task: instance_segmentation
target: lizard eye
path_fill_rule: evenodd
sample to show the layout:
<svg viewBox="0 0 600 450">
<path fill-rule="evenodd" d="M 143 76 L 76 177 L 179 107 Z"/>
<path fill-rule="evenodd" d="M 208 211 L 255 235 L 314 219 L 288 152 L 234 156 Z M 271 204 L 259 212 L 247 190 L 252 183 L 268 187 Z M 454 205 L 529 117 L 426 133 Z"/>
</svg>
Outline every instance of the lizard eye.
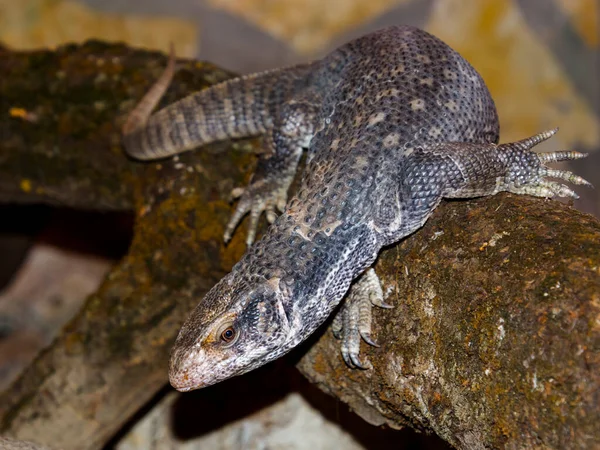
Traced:
<svg viewBox="0 0 600 450">
<path fill-rule="evenodd" d="M 223 344 L 232 345 L 237 339 L 238 334 L 236 330 L 231 325 L 227 325 L 220 333 L 220 338 Z"/>
</svg>

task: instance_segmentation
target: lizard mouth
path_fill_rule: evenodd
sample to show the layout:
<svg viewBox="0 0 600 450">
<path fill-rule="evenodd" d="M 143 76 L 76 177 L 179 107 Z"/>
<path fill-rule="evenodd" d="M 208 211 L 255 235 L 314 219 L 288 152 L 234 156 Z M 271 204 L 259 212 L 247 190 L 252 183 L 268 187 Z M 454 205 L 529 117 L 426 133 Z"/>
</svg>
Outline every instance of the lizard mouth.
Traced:
<svg viewBox="0 0 600 450">
<path fill-rule="evenodd" d="M 222 380 L 217 377 L 203 377 L 199 375 L 199 371 L 195 368 L 191 368 L 190 370 L 183 370 L 170 374 L 169 379 L 171 386 L 180 392 L 190 392 L 188 391 L 196 390 L 213 385 Z"/>
<path fill-rule="evenodd" d="M 171 361 L 169 373 L 169 381 L 172 387 L 181 392 L 186 392 L 203 388 L 210 386 L 241 373 L 226 370 L 222 370 L 221 364 L 217 361 L 211 360 L 207 354 L 202 350 L 193 354 L 180 357 L 175 354 Z"/>
<path fill-rule="evenodd" d="M 172 381 L 171 384 L 177 391 L 182 392 L 188 392 L 192 390 L 194 389 L 192 387 L 188 387 L 178 386 L 174 385 Z"/>
<path fill-rule="evenodd" d="M 169 382 L 175 389 L 181 392 L 185 392 L 197 389 L 203 387 L 205 384 L 199 375 L 198 368 L 198 358 L 204 356 L 197 352 L 193 352 L 193 357 L 191 357 L 180 350 L 172 354 L 171 357 L 169 372 Z"/>
<path fill-rule="evenodd" d="M 181 392 L 185 392 L 200 388 L 203 385 L 198 385 L 197 381 L 193 379 L 190 375 L 188 370 L 178 370 L 174 372 L 172 370 L 169 377 L 170 384 L 178 391 Z"/>
</svg>

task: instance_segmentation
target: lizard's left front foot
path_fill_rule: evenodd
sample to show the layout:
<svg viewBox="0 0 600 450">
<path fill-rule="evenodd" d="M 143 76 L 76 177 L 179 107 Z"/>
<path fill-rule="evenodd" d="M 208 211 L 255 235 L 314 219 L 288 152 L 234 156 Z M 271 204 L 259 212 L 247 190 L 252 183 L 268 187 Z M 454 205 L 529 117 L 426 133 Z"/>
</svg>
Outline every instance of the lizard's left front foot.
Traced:
<svg viewBox="0 0 600 450">
<path fill-rule="evenodd" d="M 267 220 L 270 224 L 277 218 L 276 209 L 281 212 L 284 210 L 287 200 L 287 191 L 292 177 L 283 177 L 280 179 L 265 177 L 254 180 L 245 188 L 237 187 L 231 193 L 232 199 L 239 199 L 237 206 L 226 227 L 224 235 L 225 244 L 231 239 L 233 232 L 245 214 L 250 212 L 250 220 L 246 241 L 247 247 L 251 246 L 255 238 L 259 219 L 261 214 L 265 212 Z"/>
<path fill-rule="evenodd" d="M 504 184 L 503 190 L 518 194 L 523 194 L 546 198 L 559 197 L 565 197 L 580 198 L 575 192 L 565 185 L 559 182 L 547 180 L 548 177 L 562 179 L 574 184 L 592 186 L 588 181 L 568 171 L 551 169 L 545 165 L 546 163 L 579 159 L 587 156 L 587 154 L 573 151 L 562 151 L 542 153 L 534 153 L 531 149 L 539 143 L 548 139 L 556 133 L 557 128 L 517 142 L 499 145 L 499 149 L 506 150 L 510 158 L 509 169 Z"/>
<path fill-rule="evenodd" d="M 334 336 L 342 341 L 341 352 L 344 360 L 349 367 L 353 368 L 368 369 L 372 367 L 371 363 L 367 360 L 361 360 L 359 355 L 361 338 L 370 345 L 378 347 L 378 345 L 371 337 L 372 309 L 373 305 L 385 308 L 392 308 L 392 306 L 385 303 L 380 281 L 374 270 L 370 267 L 351 288 L 345 303 L 335 316 L 332 326 Z"/>
</svg>

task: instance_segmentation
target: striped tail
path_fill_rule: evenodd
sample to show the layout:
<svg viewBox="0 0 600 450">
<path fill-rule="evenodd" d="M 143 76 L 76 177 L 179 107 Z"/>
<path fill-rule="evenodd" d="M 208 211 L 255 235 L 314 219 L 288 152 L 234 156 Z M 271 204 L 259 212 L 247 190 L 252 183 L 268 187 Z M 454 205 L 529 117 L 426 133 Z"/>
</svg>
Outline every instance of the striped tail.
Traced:
<svg viewBox="0 0 600 450">
<path fill-rule="evenodd" d="M 127 153 L 135 159 L 146 160 L 168 157 L 205 144 L 230 138 L 250 137 L 264 134 L 272 124 L 272 118 L 278 106 L 282 102 L 281 93 L 294 91 L 294 84 L 302 81 L 305 71 L 301 66 L 288 70 L 274 70 L 240 77 L 224 82 L 188 96 L 151 115 L 152 111 L 170 84 L 175 71 L 175 56 L 172 50 L 168 64 L 161 76 L 131 113 L 122 129 L 124 146 Z"/>
</svg>

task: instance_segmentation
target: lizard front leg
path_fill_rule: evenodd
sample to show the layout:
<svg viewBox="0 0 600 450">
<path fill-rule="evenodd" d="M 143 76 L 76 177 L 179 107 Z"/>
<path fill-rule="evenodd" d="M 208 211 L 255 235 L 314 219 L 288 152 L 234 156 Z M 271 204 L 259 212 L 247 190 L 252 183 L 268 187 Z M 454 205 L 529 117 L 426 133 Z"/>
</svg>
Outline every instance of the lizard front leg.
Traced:
<svg viewBox="0 0 600 450">
<path fill-rule="evenodd" d="M 371 363 L 367 359 L 361 360 L 359 355 L 361 337 L 367 344 L 378 347 L 377 343 L 373 340 L 371 335 L 372 313 L 373 306 L 384 308 L 392 308 L 392 306 L 385 303 L 380 281 L 373 268 L 369 268 L 352 286 L 345 302 L 334 318 L 332 329 L 335 337 L 341 340 L 341 352 L 344 360 L 349 367 L 367 369 L 371 367 Z"/>
<path fill-rule="evenodd" d="M 235 188 L 230 195 L 235 199 L 239 198 L 238 204 L 226 227 L 223 241 L 228 242 L 237 226 L 246 213 L 250 213 L 250 220 L 246 242 L 249 247 L 254 241 L 260 215 L 264 212 L 269 223 L 273 223 L 276 217 L 276 209 L 282 212 L 287 202 L 287 191 L 294 178 L 303 148 L 307 148 L 313 134 L 316 109 L 314 102 L 304 101 L 293 101 L 283 107 L 279 119 L 265 137 L 266 152 L 260 155 L 256 170 L 247 188 Z"/>
</svg>

